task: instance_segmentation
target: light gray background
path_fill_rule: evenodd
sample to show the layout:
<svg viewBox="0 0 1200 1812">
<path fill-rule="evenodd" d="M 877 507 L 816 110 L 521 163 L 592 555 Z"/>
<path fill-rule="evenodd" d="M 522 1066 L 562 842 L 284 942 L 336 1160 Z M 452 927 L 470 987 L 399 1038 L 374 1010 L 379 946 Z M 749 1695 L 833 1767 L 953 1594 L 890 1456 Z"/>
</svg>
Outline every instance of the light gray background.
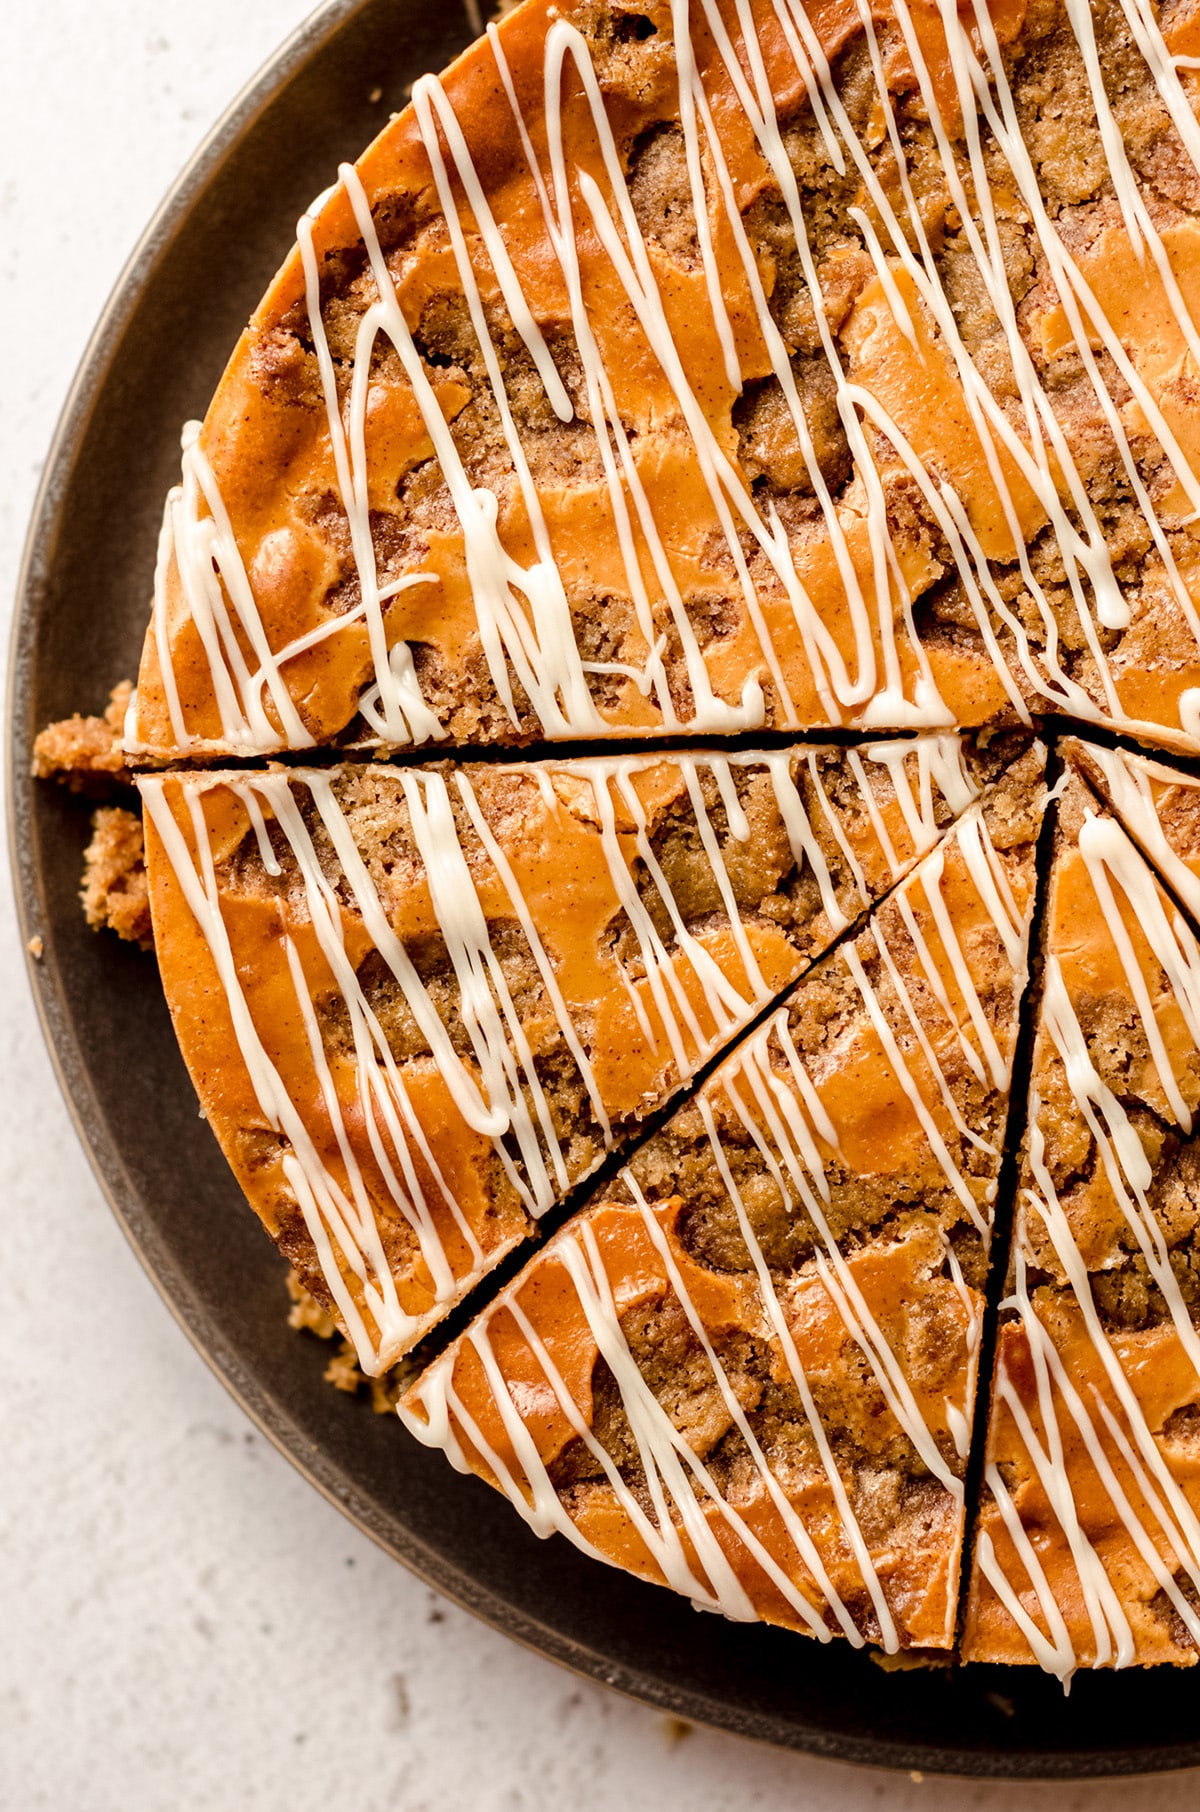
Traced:
<svg viewBox="0 0 1200 1812">
<path fill-rule="evenodd" d="M 176 1329 L 123 1242 L 75 1141 L 34 1022 L 6 884 L 0 896 L 0 1149 L 4 1162 L 0 1392 L 0 1796 L 1 1812 L 234 1812 L 238 1808 L 371 1812 L 471 1811 L 698 1812 L 774 1808 L 948 1812 L 952 1808 L 1191 1812 L 1200 1802 L 1200 1774 L 1077 1789 L 993 1787 L 891 1776 L 778 1754 L 698 1729 L 681 1737 L 660 1717 L 530 1656 L 437 1597 L 366 1543 L 256 1435 Z M 55 418 L 94 318 L 146 218 L 215 117 L 304 13 L 304 0 L 24 0 L 3 0 L 0 87 L 0 599 L 6 633 L 22 535 Z"/>
</svg>

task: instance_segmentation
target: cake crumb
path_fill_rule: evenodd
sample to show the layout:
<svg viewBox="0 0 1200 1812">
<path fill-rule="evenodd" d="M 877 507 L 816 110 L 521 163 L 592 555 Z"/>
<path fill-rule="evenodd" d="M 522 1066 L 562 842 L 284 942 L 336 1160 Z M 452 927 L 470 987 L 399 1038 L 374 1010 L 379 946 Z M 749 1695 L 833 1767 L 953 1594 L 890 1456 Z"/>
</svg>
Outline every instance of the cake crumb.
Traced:
<svg viewBox="0 0 1200 1812">
<path fill-rule="evenodd" d="M 34 961 L 42 961 L 44 950 L 43 940 L 40 935 L 35 935 L 28 940 L 26 946 L 27 952 Z"/>
<path fill-rule="evenodd" d="M 364 1382 L 364 1377 L 350 1342 L 343 1340 L 327 1366 L 323 1375 L 326 1382 L 330 1383 L 334 1388 L 347 1394 L 357 1394 L 360 1384 Z"/>
<path fill-rule="evenodd" d="M 99 808 L 92 817 L 93 836 L 85 852 L 85 863 L 80 895 L 88 922 L 94 929 L 109 928 L 124 940 L 134 942 L 146 950 L 154 948 L 142 823 L 138 814 L 118 807 Z"/>
<path fill-rule="evenodd" d="M 112 688 L 104 716 L 76 715 L 50 724 L 40 732 L 34 743 L 32 771 L 35 778 L 57 778 L 74 791 L 92 791 L 115 784 L 133 784 L 123 749 L 124 723 L 133 691 L 133 682 L 125 678 Z"/>
<path fill-rule="evenodd" d="M 294 1269 L 287 1273 L 286 1285 L 292 1305 L 288 1314 L 288 1324 L 291 1328 L 311 1332 L 319 1338 L 326 1340 L 333 1338 L 338 1332 L 336 1321 L 332 1313 L 325 1309 L 305 1287 Z"/>
<path fill-rule="evenodd" d="M 318 1302 L 295 1271 L 290 1270 L 285 1283 L 292 1303 L 288 1313 L 288 1325 L 294 1329 L 310 1333 L 322 1340 L 338 1339 L 338 1347 L 325 1368 L 324 1379 L 336 1389 L 350 1395 L 357 1395 L 364 1386 L 369 1392 L 372 1409 L 379 1414 L 391 1414 L 409 1378 L 410 1368 L 401 1363 L 377 1377 L 370 1377 L 362 1371 L 352 1342 L 342 1337 L 335 1316 Z"/>
<path fill-rule="evenodd" d="M 896 1672 L 943 1668 L 949 1666 L 949 1655 L 902 1649 L 894 1653 L 883 1651 L 871 1651 L 870 1660 L 884 1672 Z"/>
</svg>

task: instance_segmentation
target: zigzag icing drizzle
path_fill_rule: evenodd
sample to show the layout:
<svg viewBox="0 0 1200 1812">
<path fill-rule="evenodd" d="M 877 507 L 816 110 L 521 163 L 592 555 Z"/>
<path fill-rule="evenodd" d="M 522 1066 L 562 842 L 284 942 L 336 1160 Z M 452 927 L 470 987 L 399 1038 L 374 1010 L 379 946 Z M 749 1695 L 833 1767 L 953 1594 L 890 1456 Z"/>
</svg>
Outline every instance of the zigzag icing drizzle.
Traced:
<svg viewBox="0 0 1200 1812">
<path fill-rule="evenodd" d="M 140 784 L 145 807 L 216 965 L 241 1055 L 262 1113 L 290 1146 L 284 1165 L 335 1300 L 363 1364 L 375 1370 L 421 1330 L 400 1305 L 380 1241 L 375 1211 L 347 1132 L 303 969 L 290 937 L 287 946 L 297 1006 L 345 1175 L 327 1167 L 263 1042 L 239 976 L 203 811 L 205 788 L 218 784 L 246 806 L 266 873 L 282 872 L 266 819 L 282 839 L 303 887 L 304 909 L 349 1015 L 362 1119 L 392 1204 L 408 1220 L 443 1305 L 462 1293 L 444 1253 L 437 1216 L 449 1210 L 478 1267 L 486 1257 L 442 1176 L 398 1065 L 346 950 L 342 903 L 347 897 L 407 1002 L 466 1127 L 492 1141 L 511 1188 L 528 1213 L 538 1217 L 575 1182 L 525 1032 L 492 942 L 470 857 L 487 856 L 506 894 L 607 1148 L 616 1143 L 606 1102 L 533 913 L 468 773 L 393 772 L 408 809 L 412 837 L 454 973 L 472 1064 L 466 1065 L 382 903 L 328 772 L 243 774 L 183 783 L 184 810 L 195 857 L 165 790 L 172 782 L 146 777 Z M 841 843 L 861 907 L 871 903 L 865 879 L 823 785 L 816 750 L 723 756 L 617 757 L 514 770 L 537 780 L 553 806 L 556 776 L 588 790 L 612 885 L 613 924 L 630 926 L 645 977 L 642 991 L 617 967 L 669 1093 L 771 1000 L 738 908 L 724 851 L 750 837 L 736 778 L 765 773 L 796 863 L 815 877 L 832 936 L 850 923 L 796 782 L 806 772 L 819 809 Z M 849 764 L 894 881 L 906 866 L 887 837 L 875 792 L 884 776 L 918 854 L 938 839 L 937 807 L 961 814 L 974 796 L 957 738 L 946 736 L 862 749 Z M 689 928 L 656 856 L 635 779 L 665 762 L 680 773 L 728 919 L 737 962 L 721 964 Z M 633 825 L 633 842 L 673 930 L 664 940 L 636 885 L 617 811 Z M 337 888 L 324 870 L 298 797 L 304 788 L 341 871 Z M 724 844 L 704 804 L 703 776 L 714 781 L 727 824 Z M 414 1158 L 433 1176 L 439 1198 L 427 1200 Z M 455 818 L 458 800 L 479 847 L 471 850 Z M 356 1279 L 366 1315 L 346 1283 Z"/>
<path fill-rule="evenodd" d="M 494 1318 L 511 1315 L 554 1403 L 601 1470 L 618 1505 L 669 1585 L 701 1605 L 741 1621 L 761 1615 L 744 1570 L 732 1565 L 708 1517 L 723 1525 L 786 1604 L 797 1625 L 825 1642 L 838 1632 L 859 1647 L 865 1634 L 833 1580 L 826 1560 L 743 1409 L 662 1227 L 633 1165 L 621 1177 L 793 1552 L 781 1561 L 691 1448 L 638 1368 L 616 1307 L 620 1278 L 609 1275 L 587 1211 L 556 1236 L 545 1257 L 563 1265 L 599 1355 L 613 1374 L 632 1431 L 653 1514 L 649 1513 L 581 1414 L 560 1365 L 521 1304 L 522 1285 L 543 1260 L 535 1261 L 424 1374 L 399 1409 L 407 1428 L 426 1445 L 442 1448 L 460 1471 L 471 1470 L 463 1440 L 537 1534 L 562 1533 L 584 1551 L 605 1559 L 564 1506 L 521 1410 L 525 1403 L 538 1418 L 537 1391 L 510 1389 L 489 1336 Z M 772 1179 L 787 1214 L 805 1214 L 817 1234 L 812 1267 L 848 1338 L 859 1350 L 895 1422 L 957 1513 L 962 1512 L 963 1485 L 875 1315 L 827 1216 L 832 1193 L 825 1152 L 839 1156 L 839 1133 L 790 1028 L 787 1007 L 781 1009 L 719 1069 L 697 1098 L 711 1162 L 728 1196 L 758 1289 L 762 1316 L 798 1397 L 835 1510 L 840 1543 L 858 1571 L 883 1648 L 894 1653 L 903 1641 L 797 1346 L 785 1284 L 772 1274 L 737 1179 L 735 1151 L 749 1140 L 757 1170 Z M 858 941 L 829 958 L 854 981 L 860 1015 L 879 1033 L 888 1064 L 912 1105 L 937 1164 L 985 1238 L 990 1232 L 990 1190 L 982 1209 L 936 1122 L 947 1115 L 958 1137 L 998 1159 L 998 1151 L 965 1126 L 933 1044 L 936 1035 L 901 976 L 904 962 L 913 963 L 918 991 L 928 986 L 957 1043 L 996 1090 L 1007 1091 L 1011 1059 L 999 1049 L 957 930 L 941 898 L 947 844 L 941 845 L 896 891 L 901 929 L 892 948 L 878 914 Z M 1025 986 L 1027 926 L 977 807 L 952 832 L 976 892 L 1012 965 L 1007 1046 L 1014 1042 L 1016 1002 Z M 979 1307 L 944 1236 L 951 1286 L 961 1299 L 965 1369 L 963 1402 L 943 1404 L 945 1432 L 960 1462 L 967 1455 L 978 1357 Z M 471 1348 L 487 1381 L 489 1408 L 498 1416 L 519 1469 L 514 1473 L 455 1384 L 458 1354 Z M 921 1056 L 910 1066 L 894 1032 L 908 1022 Z M 936 925 L 941 961 L 920 928 L 926 915 Z M 871 983 L 863 956 L 883 971 L 882 990 Z M 960 1001 L 948 998 L 948 975 Z M 722 1124 L 738 1135 L 728 1144 Z"/>
<path fill-rule="evenodd" d="M 1088 758 L 1100 771 L 1107 794 L 1116 812 L 1147 857 L 1194 919 L 1200 922 L 1200 874 L 1184 861 L 1165 833 L 1154 799 L 1154 784 L 1194 788 L 1200 784 L 1189 776 L 1124 753 L 1088 744 Z"/>
<path fill-rule="evenodd" d="M 1200 1590 L 1200 1520 L 1169 1466 L 1097 1307 L 1086 1264 L 1055 1186 L 1043 1121 L 1043 1103 L 1036 1085 L 1031 1089 L 1027 1157 L 1014 1239 L 1012 1295 L 1000 1307 L 1017 1317 L 1032 1359 L 1038 1429 L 1019 1385 L 999 1362 L 994 1387 L 995 1403 L 1009 1413 L 1062 1534 L 1078 1579 L 1097 1666 L 1126 1666 L 1138 1660 L 1135 1636 L 1118 1590 L 1081 1519 L 1064 1453 L 1064 1427 L 1074 1429 L 1126 1535 L 1194 1642 L 1200 1643 L 1200 1620 L 1191 1593 Z M 1113 944 L 1169 1113 L 1184 1135 L 1192 1133 L 1194 1117 L 1180 1087 L 1151 998 L 1153 978 L 1145 972 L 1127 926 L 1127 913 L 1144 937 L 1195 1048 L 1200 1048 L 1200 944 L 1168 900 L 1130 839 L 1115 822 L 1088 809 L 1080 832 L 1079 849 Z M 1050 952 L 1046 967 L 1041 1023 L 1064 1067 L 1073 1103 L 1092 1138 L 1112 1197 L 1160 1293 L 1183 1356 L 1200 1378 L 1200 1338 L 1184 1299 L 1149 1195 L 1154 1174 L 1139 1134 L 1123 1104 L 1097 1071 L 1057 954 Z M 1081 1662 L 1068 1623 L 1000 1468 L 992 1458 L 984 1475 L 1025 1578 L 1008 1575 L 986 1528 L 980 1531 L 976 1562 L 1042 1667 L 1067 1681 Z M 1029 1228 L 1046 1234 L 1105 1380 L 1105 1391 L 1072 1377 L 1031 1297 Z M 1167 847 L 1147 789 L 1119 754 L 1088 748 L 1141 839 L 1156 855 Z M 1032 1615 L 1020 1593 L 1031 1588 L 1039 1616 Z"/>
<path fill-rule="evenodd" d="M 848 609 L 853 651 L 840 649 L 802 580 L 774 505 L 761 512 L 713 428 L 675 345 L 585 38 L 565 19 L 551 23 L 545 45 L 546 162 L 538 160 L 495 27 L 488 37 L 567 297 L 609 509 L 646 658 L 637 670 L 582 659 L 544 514 L 513 417 L 475 268 L 487 266 L 559 420 L 573 419 L 572 404 L 532 311 L 448 94 L 433 76 L 413 89 L 417 122 L 537 557 L 523 567 L 500 541 L 497 496 L 471 479 L 396 296 L 359 176 L 349 164 L 340 170 L 378 289 L 360 324 L 348 397 L 342 401 L 322 319 L 312 211 L 299 224 L 310 323 L 362 597 L 356 607 L 272 653 L 211 471 L 192 426 L 185 438 L 183 486 L 168 502 L 154 613 L 166 700 L 176 744 L 193 745 L 170 662 L 165 591 L 172 556 L 210 668 L 226 746 L 249 749 L 310 746 L 281 671 L 294 656 L 351 623 L 366 622 L 375 675 L 360 704 L 370 730 L 396 745 L 443 736 L 403 643 L 387 650 L 383 609 L 389 595 L 437 576 L 416 571 L 380 586 L 370 531 L 365 423 L 372 348 L 381 334 L 395 347 L 452 496 L 489 675 L 515 727 L 514 676 L 546 738 L 612 734 L 589 691 L 588 674 L 617 670 L 634 679 L 670 731 L 683 725 L 670 689 L 653 607 L 665 605 L 682 651 L 696 731 L 748 730 L 765 721 L 764 691 L 752 675 L 736 704 L 716 696 L 585 303 L 577 243 L 581 226 L 597 237 L 675 399 L 774 692 L 778 726 L 801 722 L 763 605 L 767 595 L 786 598 L 827 721 L 898 726 L 949 722 L 916 630 L 888 522 L 884 478 L 872 439 L 880 430 L 949 544 L 979 633 L 1014 709 L 1027 718 L 1029 696 L 1088 720 L 1123 716 L 1103 632 L 1128 625 L 1131 613 L 1067 437 L 1019 329 L 1007 279 L 980 121 L 1007 169 L 1061 303 L 1064 343 L 1076 354 L 1153 542 L 1183 633 L 1200 647 L 1200 620 L 1170 537 L 1200 515 L 1200 484 L 1156 391 L 1109 322 L 1088 275 L 1049 216 L 1017 114 L 994 24 L 982 1 L 935 0 L 958 119 L 948 121 L 908 0 L 888 0 L 940 150 L 945 179 L 978 275 L 1006 335 L 1017 399 L 1005 406 L 992 394 L 965 347 L 914 193 L 872 9 L 858 0 L 881 123 L 897 160 L 901 201 L 883 186 L 835 88 L 826 55 L 801 0 L 772 0 L 766 15 L 782 36 L 835 169 L 855 168 L 875 218 L 853 211 L 895 331 L 914 358 L 935 347 L 954 373 L 1004 526 L 988 529 L 942 456 L 924 457 L 878 393 L 846 370 L 828 314 L 750 0 L 672 0 L 678 103 L 704 288 L 728 384 L 741 389 L 729 285 L 743 283 L 809 477 Z M 820 470 L 794 374 L 739 209 L 713 105 L 737 108 L 783 198 L 859 483 L 853 515 L 833 498 Z M 1158 283 L 1189 360 L 1200 363 L 1200 338 L 1170 252 L 1139 189 L 1104 87 L 1091 10 L 1084 0 L 1067 0 L 1126 241 L 1145 280 Z M 1061 663 L 1056 614 L 1027 552 L 1031 519 L 1051 524 L 1103 698 L 1094 701 Z M 1200 168 L 1200 133 L 1179 75 L 1191 60 L 1170 55 L 1148 0 L 1119 1 L 1187 157 Z M 569 163 L 562 130 L 565 88 L 586 99 L 606 185 Z M 1040 657 L 992 575 L 995 559 L 1016 560 L 1045 642 Z M 1130 426 L 1156 440 L 1176 477 L 1173 492 L 1156 507 L 1140 470 Z M 848 525 L 866 517 L 872 578 L 868 596 L 850 554 Z M 1180 698 L 1181 732 L 1200 738 L 1200 692 Z M 716 69 L 702 77 L 691 33 L 711 40 Z M 717 237 L 733 242 L 734 271 L 720 268 Z M 747 547 L 770 576 L 766 593 L 754 578 Z M 257 667 L 239 651 L 234 619 L 250 644 Z M 999 629 L 1012 636 L 1016 665 L 1001 650 Z M 1121 396 L 1112 395 L 1102 360 L 1114 367 Z"/>
</svg>

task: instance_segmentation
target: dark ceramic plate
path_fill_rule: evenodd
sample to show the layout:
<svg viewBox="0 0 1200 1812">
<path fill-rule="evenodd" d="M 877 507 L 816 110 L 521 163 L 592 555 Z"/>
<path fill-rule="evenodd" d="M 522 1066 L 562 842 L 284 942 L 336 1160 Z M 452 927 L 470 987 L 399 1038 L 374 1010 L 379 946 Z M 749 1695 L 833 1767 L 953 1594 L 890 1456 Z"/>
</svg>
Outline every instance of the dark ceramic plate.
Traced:
<svg viewBox="0 0 1200 1812">
<path fill-rule="evenodd" d="M 11 687 L 11 820 L 23 935 L 45 941 L 32 977 L 44 1026 L 78 1128 L 108 1197 L 139 1256 L 190 1338 L 256 1423 L 324 1494 L 405 1565 L 490 1623 L 555 1660 L 674 1714 L 793 1748 L 881 1766 L 995 1776 L 1086 1776 L 1160 1770 L 1200 1763 L 1196 1683 L 1181 1672 L 1081 1676 L 1066 1700 L 1055 1682 L 1030 1670 L 975 1669 L 885 1674 L 865 1655 L 699 1614 L 673 1595 L 597 1567 L 559 1538 L 539 1543 L 499 1496 L 322 1382 L 323 1353 L 287 1330 L 280 1267 L 199 1118 L 151 960 L 85 928 L 76 897 L 87 807 L 61 790 L 27 780 L 30 739 L 45 720 L 100 704 L 106 682 L 135 669 L 148 604 L 161 497 L 177 473 L 179 424 L 203 410 L 234 340 L 289 244 L 298 213 L 331 178 L 339 159 L 364 147 L 419 72 L 444 66 L 472 33 L 463 14 L 416 0 L 332 0 L 289 42 L 226 117 L 151 225 L 106 310 L 61 422 L 31 528 L 14 641 Z M 137 1062 L 113 1061 L 113 1049 L 137 1051 Z"/>
</svg>

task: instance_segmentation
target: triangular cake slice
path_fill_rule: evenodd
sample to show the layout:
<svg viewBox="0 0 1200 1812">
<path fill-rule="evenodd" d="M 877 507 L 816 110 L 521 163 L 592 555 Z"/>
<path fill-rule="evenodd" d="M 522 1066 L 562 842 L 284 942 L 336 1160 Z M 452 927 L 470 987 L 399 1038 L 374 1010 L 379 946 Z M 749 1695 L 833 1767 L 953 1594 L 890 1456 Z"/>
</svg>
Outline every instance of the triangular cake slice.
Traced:
<svg viewBox="0 0 1200 1812">
<path fill-rule="evenodd" d="M 984 1282 L 1026 959 L 1035 847 L 1045 797 L 1038 772 L 995 813 L 986 796 L 870 918 L 865 929 L 820 961 L 775 1014 L 724 1062 L 597 1200 L 572 1219 L 407 1391 L 400 1413 L 413 1434 L 502 1489 L 539 1534 L 561 1531 L 585 1551 L 738 1619 L 761 1618 L 824 1638 L 946 1650 L 953 1638 Z"/>
<path fill-rule="evenodd" d="M 1065 1678 L 1080 1667 L 1195 1661 L 1200 1641 L 1200 962 L 1200 942 L 1140 850 L 1070 768 L 1058 816 L 1044 932 L 1044 971 L 1005 1301 L 1001 1302 L 986 1458 L 963 1650 L 968 1660 L 1038 1663 Z M 1090 776 L 1100 772 L 1148 849 L 1166 840 L 1191 874 L 1200 851 L 1175 812 L 1167 774 L 1094 749 L 1077 749 L 1076 761 Z"/>
<path fill-rule="evenodd" d="M 177 774 L 142 781 L 155 942 L 167 1000 L 204 1110 L 249 1198 L 309 1288 L 337 1313 L 369 1370 L 389 1365 L 529 1230 L 530 1223 L 589 1173 L 921 856 L 1013 750 L 1005 741 L 967 759 L 958 737 L 867 746 L 399 771 L 373 764 L 300 771 Z"/>
<path fill-rule="evenodd" d="M 381 748 L 842 727 L 872 730 L 982 724 L 1005 712 L 1048 710 L 1198 747 L 1200 586 L 1191 531 L 1200 500 L 1188 373 L 1197 358 L 1197 127 L 1180 72 L 1189 26 L 1136 7 L 909 7 L 648 0 L 645 10 L 527 0 L 414 99 L 301 220 L 298 243 L 242 337 L 204 422 L 186 432 L 181 485 L 170 496 L 128 750 L 140 759 L 260 755 L 346 740 Z M 1066 177 L 1034 90 L 1049 66 L 1071 71 L 1074 174 Z M 1101 76 L 1121 68 L 1120 116 Z"/>
</svg>

